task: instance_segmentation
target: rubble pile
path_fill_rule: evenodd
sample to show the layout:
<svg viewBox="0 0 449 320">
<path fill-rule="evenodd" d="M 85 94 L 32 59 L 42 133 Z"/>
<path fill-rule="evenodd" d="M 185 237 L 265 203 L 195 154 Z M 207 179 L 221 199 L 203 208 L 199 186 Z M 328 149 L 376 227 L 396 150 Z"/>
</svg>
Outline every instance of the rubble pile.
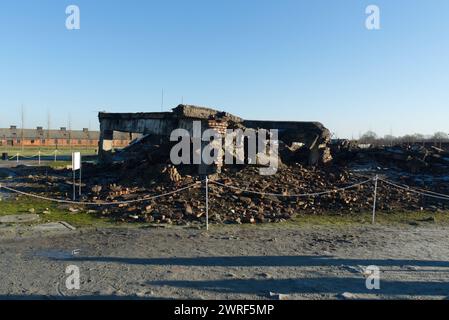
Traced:
<svg viewBox="0 0 449 320">
<path fill-rule="evenodd" d="M 379 147 L 364 149 L 352 148 L 343 150 L 345 152 L 336 152 L 336 161 L 340 164 L 347 165 L 348 160 L 352 160 L 360 162 L 375 161 L 383 166 L 394 167 L 409 173 L 416 174 L 422 173 L 435 174 L 447 174 L 449 171 L 449 152 L 434 146 L 429 148 L 417 145 L 409 145 L 411 146 Z"/>
<path fill-rule="evenodd" d="M 209 218 L 212 223 L 255 223 L 278 222 L 292 218 L 296 214 L 345 214 L 371 211 L 375 186 L 372 180 L 364 184 L 359 184 L 379 174 L 381 178 L 397 183 L 449 195 L 449 152 L 436 148 L 409 147 L 405 148 L 396 147 L 374 148 L 363 150 L 344 143 L 334 155 L 334 162 L 319 166 L 308 166 L 295 162 L 295 154 L 302 146 L 289 146 L 288 151 L 280 150 L 291 158 L 283 158 L 277 174 L 265 176 L 259 174 L 260 167 L 255 165 L 228 165 L 223 167 L 221 173 L 210 175 L 209 192 Z M 197 166 L 175 166 L 160 160 L 167 149 L 153 142 L 150 146 L 134 146 L 134 156 L 107 166 L 88 164 L 83 165 L 83 195 L 80 201 L 98 203 L 84 207 L 90 212 L 122 222 L 148 222 L 183 225 L 205 222 L 205 190 L 204 177 L 198 175 Z M 378 181 L 377 208 L 381 211 L 388 212 L 429 210 L 434 211 L 449 209 L 449 201 L 422 196 Z M 56 172 L 42 168 L 39 175 L 35 170 L 24 168 L 23 182 L 38 186 L 28 191 L 58 199 L 72 200 L 72 172 L 67 169 Z M 371 164 L 372 171 L 361 174 L 354 166 Z M 189 189 L 155 199 L 149 197 L 171 192 L 195 184 Z M 68 211 L 78 213 L 82 206 L 70 205 Z M 319 196 L 310 196 L 311 193 L 320 193 L 325 191 L 333 191 Z M 117 202 L 117 205 L 103 205 L 104 202 Z M 345 190 L 339 189 L 354 185 L 358 186 Z M 309 196 L 292 196 L 305 194 Z M 136 200 L 132 203 L 121 203 Z M 27 176 L 26 172 L 34 172 Z"/>
<path fill-rule="evenodd" d="M 343 191 L 336 189 L 354 185 L 367 179 L 342 167 L 330 166 L 319 168 L 310 168 L 297 164 L 292 166 L 282 166 L 276 175 L 266 176 L 259 175 L 257 166 L 243 166 L 225 167 L 221 174 L 210 177 L 209 190 L 209 218 L 212 223 L 255 223 L 278 222 L 292 218 L 296 213 L 313 214 L 345 214 L 371 211 L 373 200 L 373 181 Z M 204 182 L 196 175 L 181 174 L 185 169 L 169 165 L 165 166 L 155 166 L 149 171 L 154 173 L 152 179 L 146 186 L 139 185 L 134 181 L 115 179 L 102 175 L 94 167 L 85 169 L 90 177 L 87 181 L 81 201 L 98 202 L 99 206 L 89 206 L 90 211 L 122 222 L 148 222 L 183 225 L 195 223 L 203 223 L 205 218 L 205 195 Z M 390 212 L 409 210 L 441 210 L 449 208 L 449 201 L 440 201 L 419 196 L 379 182 L 377 203 L 379 210 Z M 151 200 L 143 200 L 149 196 L 162 194 L 188 186 L 197 182 L 196 186 L 181 192 Z M 70 184 L 67 189 L 53 188 L 53 196 L 70 198 Z M 317 196 L 295 197 L 289 195 L 307 194 L 335 190 L 329 194 Z M 101 202 L 120 202 L 139 199 L 144 201 L 119 204 L 113 206 L 101 205 Z M 71 180 L 67 178 L 66 185 Z"/>
<path fill-rule="evenodd" d="M 365 212 L 371 209 L 373 201 L 373 181 L 344 191 L 336 189 L 354 185 L 367 179 L 342 168 L 331 166 L 320 168 L 307 168 L 298 164 L 294 166 L 283 166 L 275 176 L 259 176 L 257 166 L 245 166 L 225 167 L 220 175 L 212 176 L 209 185 L 210 222 L 219 223 L 253 223 L 278 222 L 289 219 L 298 213 L 313 214 L 335 213 L 342 214 Z M 113 217 L 122 221 L 133 221 L 181 224 L 182 225 L 194 222 L 202 222 L 205 218 L 205 197 L 204 184 L 198 176 L 181 175 L 176 167 L 168 166 L 158 170 L 164 173 L 148 187 L 128 187 L 112 184 L 98 192 L 99 187 L 93 186 L 85 200 L 120 201 L 143 198 L 147 195 L 155 195 L 165 193 L 198 182 L 198 186 L 173 195 L 135 204 L 103 207 L 99 212 L 104 215 Z M 391 212 L 405 210 L 441 210 L 449 208 L 449 201 L 438 201 L 401 190 L 379 182 L 377 203 L 379 210 Z M 329 190 L 336 190 L 329 194 L 319 196 L 293 197 L 288 195 L 309 194 Z"/>
<path fill-rule="evenodd" d="M 282 168 L 275 176 L 268 176 L 264 177 L 257 174 L 255 168 L 247 167 L 237 172 L 228 169 L 221 175 L 220 180 L 224 185 L 230 185 L 245 190 L 257 191 L 270 194 L 281 194 L 285 196 L 262 195 L 214 185 L 211 192 L 214 198 L 210 206 L 218 213 L 224 213 L 224 217 L 216 217 L 219 222 L 228 220 L 245 223 L 264 222 L 276 222 L 291 218 L 297 213 L 316 214 L 334 213 L 341 214 L 364 212 L 368 211 L 372 208 L 373 200 L 373 181 L 344 191 L 336 190 L 362 182 L 367 179 L 345 169 L 333 166 L 311 169 L 296 165 Z M 437 201 L 395 188 L 389 185 L 379 182 L 377 198 L 377 206 L 379 210 L 389 212 L 409 210 L 413 211 L 428 210 L 436 211 L 449 208 L 449 201 Z M 335 190 L 332 193 L 315 197 L 291 197 L 287 195 L 318 193 L 327 190 Z"/>
<path fill-rule="evenodd" d="M 375 154 L 377 160 L 387 163 L 394 163 L 399 167 L 412 173 L 424 173 L 443 174 L 449 172 L 449 152 L 443 150 L 436 147 L 427 148 L 420 146 L 410 146 L 405 148 L 397 147 L 386 148 L 378 150 Z"/>
</svg>

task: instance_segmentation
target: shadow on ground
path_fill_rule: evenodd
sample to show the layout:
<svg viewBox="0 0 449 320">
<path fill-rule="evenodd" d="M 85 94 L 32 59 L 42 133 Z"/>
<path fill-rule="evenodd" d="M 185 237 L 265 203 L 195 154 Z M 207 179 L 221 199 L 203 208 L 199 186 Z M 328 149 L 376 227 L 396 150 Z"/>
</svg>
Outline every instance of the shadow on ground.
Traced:
<svg viewBox="0 0 449 320">
<path fill-rule="evenodd" d="M 167 265 L 185 266 L 224 267 L 298 267 L 321 266 L 363 265 L 364 266 L 373 265 L 381 267 L 393 266 L 400 267 L 406 266 L 425 267 L 440 267 L 449 268 L 449 261 L 418 260 L 396 259 L 346 259 L 336 258 L 329 256 L 226 256 L 224 257 L 199 257 L 177 258 L 136 258 L 114 257 L 76 257 L 69 259 L 75 261 L 85 261 L 94 262 L 115 263 L 137 265 L 158 265 L 162 266 Z"/>
<path fill-rule="evenodd" d="M 263 295 L 267 296 L 268 292 L 276 292 L 286 294 L 324 294 L 337 295 L 347 292 L 354 294 L 373 294 L 399 296 L 446 296 L 449 289 L 449 283 L 445 282 L 394 281 L 388 280 L 381 280 L 381 286 L 379 290 L 368 290 L 365 285 L 365 281 L 364 277 L 356 278 L 318 277 L 319 278 L 265 279 L 232 279 L 226 280 L 192 281 L 173 280 L 163 281 L 151 281 L 146 284 L 156 286 L 169 286 L 179 288 L 195 289 L 228 294 L 250 294 Z"/>
<path fill-rule="evenodd" d="M 440 281 L 416 281 L 382 280 L 381 274 L 381 290 L 367 290 L 366 285 L 366 279 L 361 273 L 355 272 L 358 276 L 350 277 L 327 277 L 272 279 L 248 279 L 227 279 L 190 281 L 186 280 L 167 280 L 146 282 L 149 286 L 169 286 L 177 288 L 182 288 L 202 290 L 218 293 L 231 294 L 246 294 L 262 296 L 266 297 L 268 292 L 278 292 L 286 294 L 323 294 L 338 295 L 344 292 L 350 292 L 354 294 L 370 294 L 388 296 L 446 296 L 449 291 L 449 283 Z M 412 266 L 416 267 L 449 268 L 449 261 L 443 261 L 394 259 L 344 259 L 324 256 L 231 256 L 227 257 L 166 258 L 133 258 L 111 257 L 78 257 L 69 259 L 75 261 L 83 261 L 105 263 L 114 263 L 134 265 L 181 266 L 216 267 L 321 267 L 332 266 L 336 267 L 349 266 L 363 266 L 374 265 L 380 267 L 396 267 Z M 418 273 L 425 270 L 413 270 Z M 442 270 L 435 270 L 436 273 Z"/>
</svg>

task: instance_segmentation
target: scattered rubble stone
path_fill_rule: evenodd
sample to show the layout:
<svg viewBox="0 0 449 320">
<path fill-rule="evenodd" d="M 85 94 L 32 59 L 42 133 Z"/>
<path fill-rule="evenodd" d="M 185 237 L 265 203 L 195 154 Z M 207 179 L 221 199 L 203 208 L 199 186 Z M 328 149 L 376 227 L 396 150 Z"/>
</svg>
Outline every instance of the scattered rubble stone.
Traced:
<svg viewBox="0 0 449 320">
<path fill-rule="evenodd" d="M 372 209 L 374 184 L 370 182 L 349 190 L 334 192 L 317 197 L 294 197 L 289 195 L 314 193 L 346 187 L 372 178 L 375 174 L 399 184 L 434 192 L 449 194 L 449 152 L 436 148 L 425 148 L 421 146 L 391 147 L 362 149 L 344 141 L 337 147 L 331 145 L 333 161 L 325 165 L 311 166 L 294 161 L 300 159 L 300 146 L 291 146 L 288 157 L 282 160 L 283 164 L 275 175 L 265 176 L 259 174 L 260 167 L 253 165 L 225 165 L 220 173 L 209 177 L 209 217 L 211 223 L 244 224 L 279 222 L 287 220 L 298 214 L 343 214 L 367 212 Z M 154 157 L 141 155 L 105 167 L 86 163 L 83 168 L 83 195 L 82 200 L 99 204 L 84 207 L 62 204 L 57 208 L 75 213 L 81 210 L 125 222 L 142 222 L 181 225 L 205 223 L 205 193 L 203 179 L 195 166 L 174 166 L 168 163 L 153 162 Z M 22 167 L 20 176 L 16 177 L 18 189 L 58 199 L 72 200 L 71 170 L 53 170 L 48 168 Z M 421 211 L 436 212 L 449 209 L 449 201 L 421 196 L 406 190 L 401 190 L 379 181 L 377 200 L 378 211 L 393 213 L 399 211 Z M 144 198 L 177 190 L 197 182 L 197 187 L 153 200 Z M 120 202 L 138 200 L 134 203 L 122 203 L 111 206 L 101 205 L 102 202 Z M 266 194 L 256 194 L 248 191 L 255 191 Z"/>
<path fill-rule="evenodd" d="M 290 296 L 285 294 L 277 293 L 270 292 L 269 295 L 272 299 L 279 300 L 289 300 L 290 298 Z"/>
<path fill-rule="evenodd" d="M 357 296 L 353 294 L 348 292 L 345 292 L 341 294 L 341 298 L 345 299 L 346 300 L 352 300 L 357 299 Z"/>
</svg>

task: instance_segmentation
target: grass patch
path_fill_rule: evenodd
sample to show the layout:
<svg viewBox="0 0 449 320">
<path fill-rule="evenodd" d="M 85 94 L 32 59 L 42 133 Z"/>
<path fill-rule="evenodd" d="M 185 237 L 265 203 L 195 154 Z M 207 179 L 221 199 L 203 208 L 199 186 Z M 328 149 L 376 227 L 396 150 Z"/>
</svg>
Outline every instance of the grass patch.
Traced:
<svg viewBox="0 0 449 320">
<path fill-rule="evenodd" d="M 142 223 L 119 223 L 110 218 L 100 216 L 94 213 L 88 213 L 88 208 L 82 209 L 76 213 L 72 213 L 66 208 L 60 206 L 56 203 L 48 201 L 21 196 L 19 196 L 17 201 L 14 196 L 0 201 L 0 216 L 22 214 L 26 214 L 30 213 L 30 209 L 34 208 L 34 213 L 39 214 L 41 218 L 39 223 L 64 221 L 76 227 L 87 227 L 91 226 L 100 227 L 112 227 L 116 226 L 127 227 L 141 227 L 148 224 Z M 209 225 L 214 229 L 224 228 L 228 227 L 233 228 L 238 227 L 243 229 L 256 228 L 266 229 L 284 227 L 288 228 L 315 227 L 345 227 L 365 225 L 371 225 L 372 212 L 363 212 L 365 213 L 341 214 L 332 213 L 319 215 L 303 214 L 298 214 L 293 218 L 284 222 L 278 223 L 269 223 L 253 225 L 251 224 L 234 225 Z M 399 212 L 380 212 L 376 213 L 376 225 L 391 226 L 423 226 L 431 224 L 444 225 L 449 225 L 449 211 L 445 212 L 413 211 L 403 211 Z M 43 211 L 50 211 L 44 215 Z"/>
<path fill-rule="evenodd" d="M 72 162 L 70 161 L 53 161 L 51 162 L 46 162 L 42 165 L 48 167 L 49 167 L 53 169 L 64 169 L 68 167 L 66 166 L 71 166 L 72 164 Z"/>
<path fill-rule="evenodd" d="M 30 214 L 30 209 L 34 208 L 34 213 L 39 214 L 41 218 L 38 223 L 64 221 L 76 227 L 99 226 L 106 226 L 115 224 L 111 219 L 101 217 L 93 213 L 87 213 L 87 209 L 76 213 L 70 213 L 67 209 L 61 208 L 55 203 L 53 202 L 25 197 L 19 197 L 18 200 L 14 198 L 3 199 L 0 203 L 0 216 L 9 215 L 26 214 Z M 42 213 L 48 209 L 49 213 L 44 214 L 44 213 Z"/>
<path fill-rule="evenodd" d="M 395 212 L 376 212 L 375 224 L 382 225 L 422 225 L 430 223 L 435 223 L 443 225 L 449 224 L 449 212 L 410 211 L 399 211 Z M 296 226 L 305 225 L 338 226 L 348 226 L 355 225 L 372 224 L 372 212 L 363 212 L 365 213 L 341 214 L 313 215 L 299 214 L 291 220 L 285 222 L 285 224 L 296 225 Z"/>
<path fill-rule="evenodd" d="M 244 224 L 238 225 L 234 224 L 224 225 L 211 224 L 211 228 L 217 229 L 224 228 L 233 228 L 237 227 L 244 230 L 254 228 L 270 229 L 282 227 L 289 228 L 314 227 L 328 227 L 341 228 L 366 225 L 372 225 L 372 212 L 366 212 L 362 213 L 340 214 L 333 213 L 317 215 L 309 214 L 298 214 L 290 220 L 278 223 L 250 224 Z M 399 212 L 380 212 L 376 213 L 375 225 L 390 226 L 425 226 L 430 224 L 443 225 L 449 225 L 449 211 L 445 212 L 413 211 L 403 211 Z"/>
</svg>

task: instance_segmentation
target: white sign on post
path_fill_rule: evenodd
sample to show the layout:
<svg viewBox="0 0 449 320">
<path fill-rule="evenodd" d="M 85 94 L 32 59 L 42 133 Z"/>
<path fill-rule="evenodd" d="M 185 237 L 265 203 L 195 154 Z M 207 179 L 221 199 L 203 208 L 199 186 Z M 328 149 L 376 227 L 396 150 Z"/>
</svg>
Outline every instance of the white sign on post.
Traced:
<svg viewBox="0 0 449 320">
<path fill-rule="evenodd" d="M 80 170 L 79 177 L 79 194 L 81 197 L 81 156 L 80 152 L 73 152 L 72 155 L 72 161 L 73 181 L 73 201 L 75 201 L 76 197 L 76 193 L 75 174 L 76 170 Z"/>
<path fill-rule="evenodd" d="M 81 168 L 81 156 L 80 152 L 76 152 L 72 153 L 72 169 L 73 171 L 78 170 Z"/>
</svg>

